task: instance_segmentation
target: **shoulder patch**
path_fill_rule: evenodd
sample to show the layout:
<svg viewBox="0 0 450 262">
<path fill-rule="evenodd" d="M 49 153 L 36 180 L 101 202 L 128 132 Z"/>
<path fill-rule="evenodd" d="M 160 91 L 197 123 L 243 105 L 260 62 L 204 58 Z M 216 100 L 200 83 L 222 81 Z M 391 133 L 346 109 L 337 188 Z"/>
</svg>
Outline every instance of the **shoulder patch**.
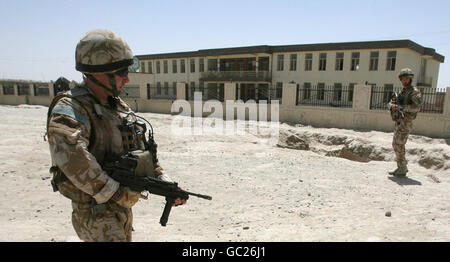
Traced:
<svg viewBox="0 0 450 262">
<path fill-rule="evenodd" d="M 82 115 L 79 111 L 70 106 L 62 104 L 57 104 L 53 109 L 51 114 L 56 114 L 68 116 L 84 124 L 86 124 L 90 121 L 89 120 L 86 116 Z"/>
<path fill-rule="evenodd" d="M 87 95 L 85 94 L 90 94 L 88 90 L 86 88 L 80 87 L 76 87 L 71 90 L 70 90 L 68 94 L 75 97 L 80 96 Z"/>
</svg>

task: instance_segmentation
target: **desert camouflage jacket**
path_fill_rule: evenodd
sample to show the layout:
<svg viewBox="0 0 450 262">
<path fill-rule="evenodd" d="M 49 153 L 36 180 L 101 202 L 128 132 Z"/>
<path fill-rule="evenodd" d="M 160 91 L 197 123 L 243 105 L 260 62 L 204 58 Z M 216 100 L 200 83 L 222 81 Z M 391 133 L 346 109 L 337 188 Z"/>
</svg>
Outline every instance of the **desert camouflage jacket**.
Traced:
<svg viewBox="0 0 450 262">
<path fill-rule="evenodd" d="M 59 192 L 76 202 L 83 203 L 91 202 L 92 197 L 100 204 L 108 201 L 119 187 L 118 183 L 107 175 L 101 168 L 104 158 L 109 154 L 124 154 L 127 150 L 123 141 L 127 136 L 119 129 L 125 117 L 129 117 L 128 113 L 133 112 L 126 103 L 119 98 L 116 110 L 106 104 L 101 104 L 87 87 L 79 86 L 61 95 L 56 97 L 49 109 L 48 124 L 47 131 L 51 157 L 53 166 L 57 166 L 67 179 L 57 185 Z M 156 176 L 162 173 L 162 169 L 158 162 L 154 167 Z"/>
<path fill-rule="evenodd" d="M 403 111 L 405 115 L 405 120 L 410 121 L 414 120 L 416 118 L 417 114 L 420 110 L 422 103 L 422 97 L 421 92 L 415 87 L 411 86 L 409 87 L 404 87 L 401 91 L 399 95 L 400 99 L 400 102 L 403 108 Z M 390 102 L 389 107 L 393 105 L 392 101 Z"/>
</svg>

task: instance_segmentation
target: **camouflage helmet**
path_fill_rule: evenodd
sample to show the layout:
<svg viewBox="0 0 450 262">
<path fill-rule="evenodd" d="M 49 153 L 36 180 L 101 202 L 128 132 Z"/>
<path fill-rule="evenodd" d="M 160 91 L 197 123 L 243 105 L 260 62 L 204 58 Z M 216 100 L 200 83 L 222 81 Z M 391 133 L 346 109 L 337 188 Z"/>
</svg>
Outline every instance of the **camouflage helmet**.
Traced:
<svg viewBox="0 0 450 262">
<path fill-rule="evenodd" d="M 133 64 L 133 55 L 131 50 L 127 43 L 118 35 L 111 31 L 98 29 L 89 32 L 80 40 L 76 47 L 76 52 L 75 56 L 76 62 L 76 70 L 85 73 L 92 74 L 111 73 L 127 67 Z"/>
<path fill-rule="evenodd" d="M 405 68 L 401 70 L 399 76 L 398 75 L 399 79 L 404 76 L 408 76 L 412 78 L 414 77 L 414 75 L 411 69 L 409 68 Z"/>
</svg>

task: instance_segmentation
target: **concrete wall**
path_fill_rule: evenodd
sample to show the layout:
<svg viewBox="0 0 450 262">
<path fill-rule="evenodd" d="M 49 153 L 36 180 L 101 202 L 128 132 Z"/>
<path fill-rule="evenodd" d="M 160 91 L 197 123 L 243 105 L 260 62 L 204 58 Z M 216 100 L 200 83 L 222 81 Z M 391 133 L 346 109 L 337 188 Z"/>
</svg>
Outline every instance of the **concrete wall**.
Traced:
<svg viewBox="0 0 450 262">
<path fill-rule="evenodd" d="M 296 83 L 283 83 L 283 95 L 282 99 L 283 103 L 279 107 L 279 121 L 284 122 L 299 123 L 305 125 L 311 125 L 315 127 L 321 127 L 366 130 L 375 130 L 389 132 L 393 132 L 394 126 L 388 110 L 370 110 L 370 99 L 371 87 L 367 85 L 356 85 L 354 91 L 353 108 L 320 107 L 312 106 L 296 105 Z M 444 138 L 450 138 L 450 88 L 447 88 L 443 114 L 419 113 L 417 118 L 413 123 L 413 134 L 423 135 L 431 137 Z M 141 74 L 138 78 L 135 78 L 133 84 L 140 83 L 141 93 L 141 98 L 124 100 L 135 110 L 139 112 L 148 112 L 172 114 L 171 109 L 174 101 L 170 100 L 156 99 L 146 100 L 146 88 L 147 78 L 152 75 Z M 21 104 L 36 104 L 48 106 L 51 102 L 52 96 L 45 97 L 27 96 L 18 96 L 15 89 L 15 95 L 4 95 L 0 92 L 0 104 L 16 105 Z M 236 83 L 225 83 L 225 100 L 235 101 L 235 89 Z M 177 83 L 177 99 L 184 100 L 186 83 Z M 270 116 L 272 107 L 271 105 L 267 105 L 267 120 L 271 120 Z M 194 101 L 188 101 L 191 109 L 191 115 L 194 115 Z M 226 116 L 226 103 L 222 103 L 223 115 Z M 245 118 L 248 119 L 249 112 L 246 108 Z M 208 116 L 211 112 L 203 112 L 202 116 Z M 201 104 L 203 109 L 206 102 L 202 100 Z M 237 107 L 240 108 L 245 108 L 245 104 Z M 257 105 L 258 116 L 259 114 L 259 105 Z M 237 111 L 233 114 L 237 117 Z"/>
<path fill-rule="evenodd" d="M 311 125 L 315 127 L 339 128 L 363 130 L 375 130 L 387 132 L 392 132 L 395 127 L 388 110 L 370 110 L 370 97 L 371 87 L 364 85 L 356 85 L 354 92 L 354 103 L 352 108 L 318 107 L 295 105 L 295 100 L 291 99 L 283 100 L 283 103 L 280 107 L 280 121 L 285 122 L 300 123 L 304 125 Z M 450 97 L 450 88 L 447 88 L 446 98 L 444 106 L 444 114 L 419 113 L 416 119 L 413 123 L 413 134 L 423 135 L 431 137 L 450 138 L 450 102 L 448 98 Z M 283 99 L 286 97 L 295 97 L 296 88 L 294 84 L 285 84 L 283 90 Z"/>
<path fill-rule="evenodd" d="M 48 86 L 49 90 L 49 96 L 37 96 L 34 92 L 33 83 L 25 83 L 13 84 L 14 90 L 14 95 L 7 95 L 3 94 L 3 85 L 4 84 L 0 83 L 0 104 L 11 105 L 27 104 L 34 105 L 40 105 L 49 106 L 51 101 L 54 97 L 53 92 L 53 83 L 49 83 L 43 84 L 38 82 L 37 85 L 42 86 Z M 18 85 L 29 85 L 30 95 L 18 95 Z"/>
</svg>

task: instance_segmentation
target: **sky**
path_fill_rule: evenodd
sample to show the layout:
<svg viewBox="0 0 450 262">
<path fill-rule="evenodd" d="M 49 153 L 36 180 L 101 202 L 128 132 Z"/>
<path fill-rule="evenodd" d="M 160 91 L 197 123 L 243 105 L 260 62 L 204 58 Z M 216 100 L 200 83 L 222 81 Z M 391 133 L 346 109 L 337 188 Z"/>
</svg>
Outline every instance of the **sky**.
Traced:
<svg viewBox="0 0 450 262">
<path fill-rule="evenodd" d="M 190 51 L 204 49 L 259 45 L 283 45 L 409 39 L 423 46 L 432 48 L 445 57 L 445 62 L 440 65 L 438 88 L 450 87 L 450 1 L 415 1 L 354 0 L 328 1 L 249 0 L 205 1 L 196 0 L 146 1 L 131 0 L 123 1 L 111 0 L 107 1 L 97 0 L 0 0 L 0 79 L 22 79 L 40 81 L 54 81 L 62 75 L 70 80 L 82 81 L 81 73 L 75 71 L 75 46 L 87 31 L 100 28 L 114 31 L 127 41 L 135 55 Z"/>
</svg>

